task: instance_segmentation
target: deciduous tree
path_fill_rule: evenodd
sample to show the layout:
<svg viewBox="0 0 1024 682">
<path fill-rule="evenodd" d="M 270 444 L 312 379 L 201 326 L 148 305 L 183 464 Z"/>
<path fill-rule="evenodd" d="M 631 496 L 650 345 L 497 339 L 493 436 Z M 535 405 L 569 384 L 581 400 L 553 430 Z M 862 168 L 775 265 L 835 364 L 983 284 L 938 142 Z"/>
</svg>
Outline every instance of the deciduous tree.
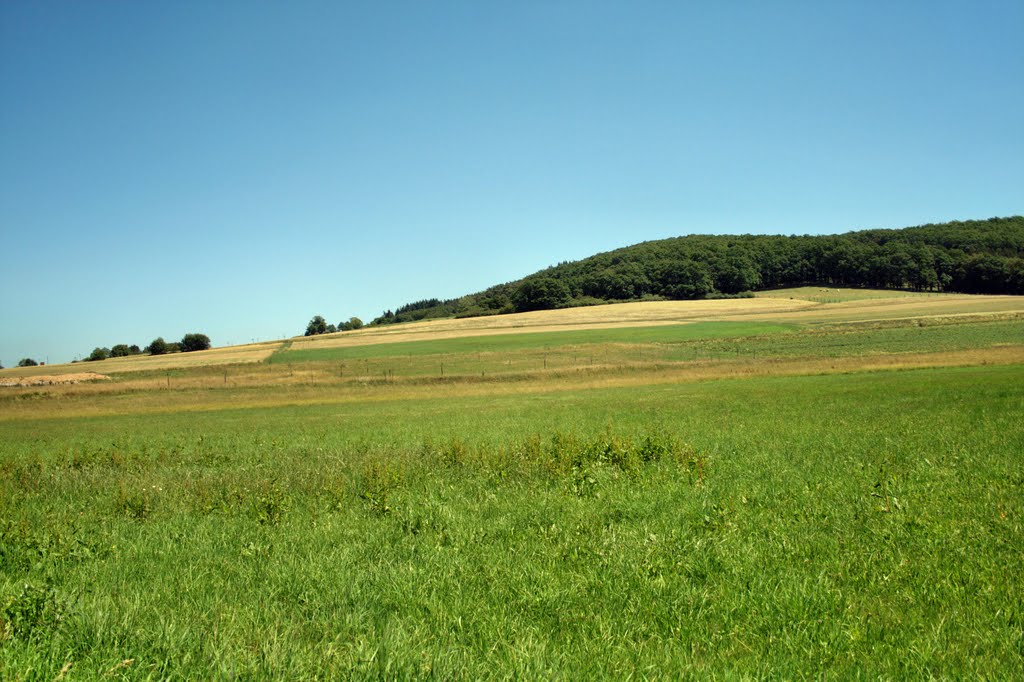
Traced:
<svg viewBox="0 0 1024 682">
<path fill-rule="evenodd" d="M 320 315 L 315 315 L 308 324 L 304 336 L 311 336 L 327 333 L 328 328 L 327 323 L 324 317 Z"/>
<path fill-rule="evenodd" d="M 182 339 L 178 344 L 182 352 L 188 352 L 206 350 L 211 347 L 211 343 L 209 337 L 204 334 L 196 333 L 189 333 L 184 335 Z"/>
<path fill-rule="evenodd" d="M 168 345 L 162 337 L 158 337 L 152 341 L 144 350 L 151 355 L 161 355 L 169 352 Z"/>
<path fill-rule="evenodd" d="M 514 303 L 517 311 L 521 312 L 556 308 L 568 302 L 570 298 L 570 292 L 567 286 L 559 280 L 552 278 L 542 277 L 523 282 L 516 291 L 513 297 Z"/>
</svg>

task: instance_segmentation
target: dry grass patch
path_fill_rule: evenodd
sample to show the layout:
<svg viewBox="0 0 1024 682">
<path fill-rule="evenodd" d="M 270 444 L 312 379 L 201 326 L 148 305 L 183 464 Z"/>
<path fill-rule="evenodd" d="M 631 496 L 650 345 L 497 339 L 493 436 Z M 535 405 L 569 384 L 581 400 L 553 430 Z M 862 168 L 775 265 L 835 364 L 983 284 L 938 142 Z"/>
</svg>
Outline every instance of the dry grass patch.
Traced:
<svg viewBox="0 0 1024 682">
<path fill-rule="evenodd" d="M 230 376 L 226 384 L 215 374 L 175 377 L 167 387 L 161 379 L 149 378 L 89 385 L 45 387 L 45 396 L 61 399 L 10 401 L 0 411 L 0 422 L 29 418 L 61 418 L 123 414 L 147 414 L 309 405 L 387 402 L 414 399 L 446 400 L 455 398 L 542 394 L 594 389 L 689 383 L 723 379 L 830 374 L 989 365 L 1018 365 L 1024 362 L 1024 345 L 1009 345 L 977 349 L 917 353 L 913 352 L 831 358 L 739 358 L 626 365 L 602 365 L 520 373 L 509 377 L 487 377 L 463 376 L 444 378 L 340 379 L 325 367 L 307 366 L 293 372 L 263 370 Z M 40 392 L 28 396 L 45 397 Z"/>
<path fill-rule="evenodd" d="M 295 339 L 290 347 L 295 350 L 338 348 L 401 342 L 507 334 L 667 325 L 703 321 L 766 321 L 803 324 L 816 324 L 852 321 L 863 322 L 941 316 L 1024 314 L 1024 296 L 986 296 L 955 294 L 934 294 L 872 290 L 818 290 L 831 292 L 842 291 L 844 298 L 826 304 L 798 297 L 802 295 L 813 297 L 809 287 L 796 289 L 767 292 L 773 295 L 749 299 L 637 302 L 462 319 L 445 319 L 370 328 L 351 332 Z"/>
<path fill-rule="evenodd" d="M 7 377 L 0 379 L 0 387 L 24 387 L 66 385 L 73 385 L 85 382 L 101 381 L 110 380 L 108 376 L 92 372 L 63 374 L 36 376 L 14 377 Z"/>
<path fill-rule="evenodd" d="M 722 317 L 723 320 L 738 319 L 809 324 L 876 321 L 933 317 L 976 315 L 980 317 L 1024 313 L 1024 296 L 990 296 L 951 294 L 934 297 L 908 297 L 877 299 L 861 299 L 822 304 L 796 311 L 784 311 L 768 314 L 753 313 L 738 317 Z"/>
<path fill-rule="evenodd" d="M 252 344 L 216 348 L 209 350 L 153 356 L 145 355 L 111 358 L 93 363 L 70 363 L 6 369 L 0 371 L 0 378 L 22 377 L 47 377 L 80 373 L 83 367 L 101 369 L 105 375 L 123 373 L 197 368 L 207 366 L 231 365 L 263 362 L 282 346 L 282 340 Z"/>
<path fill-rule="evenodd" d="M 242 364 L 263 362 L 282 346 L 282 341 L 216 348 L 210 350 L 154 356 L 138 356 L 105 360 L 103 370 L 109 373 L 142 371 Z"/>
<path fill-rule="evenodd" d="M 750 314 L 763 314 L 767 320 L 776 314 L 796 311 L 815 304 L 805 301 L 748 298 L 712 300 L 636 302 L 461 319 L 444 319 L 362 329 L 357 331 L 294 340 L 291 348 L 295 350 L 334 348 L 422 340 L 431 340 L 504 334 L 620 328 L 624 327 L 670 325 L 697 321 L 743 319 Z"/>
<path fill-rule="evenodd" d="M 755 292 L 755 298 L 773 298 L 796 299 L 810 301 L 818 303 L 834 303 L 847 301 L 860 300 L 909 298 L 927 298 L 946 297 L 954 294 L 935 292 L 926 292 L 884 289 L 871 289 L 806 286 L 792 288 Z"/>
<path fill-rule="evenodd" d="M 967 316 L 989 317 L 1024 314 L 1024 297 L 921 293 L 904 291 L 802 287 L 759 293 L 756 298 L 711 300 L 636 302 L 463 319 L 444 319 L 369 328 L 341 333 L 212 349 L 208 351 L 164 355 L 111 358 L 93 366 L 107 374 L 187 369 L 261 363 L 288 343 L 295 350 L 341 348 L 402 342 L 511 334 L 670 325 L 709 321 L 747 321 L 810 324 L 880 321 L 932 317 Z M 0 370 L 0 377 L 47 376 L 74 373 L 81 365 L 64 364 Z"/>
</svg>

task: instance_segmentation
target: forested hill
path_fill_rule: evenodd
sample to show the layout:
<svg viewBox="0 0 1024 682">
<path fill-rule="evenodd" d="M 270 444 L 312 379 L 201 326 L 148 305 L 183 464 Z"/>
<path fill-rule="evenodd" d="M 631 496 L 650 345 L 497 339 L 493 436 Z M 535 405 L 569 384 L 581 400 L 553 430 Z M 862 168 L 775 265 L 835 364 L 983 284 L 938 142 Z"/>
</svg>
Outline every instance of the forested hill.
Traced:
<svg viewBox="0 0 1024 682">
<path fill-rule="evenodd" d="M 497 285 L 479 293 L 445 301 L 430 298 L 386 312 L 373 323 L 383 324 L 439 317 L 463 317 L 641 299 L 691 299 L 735 295 L 762 289 L 815 284 L 996 294 L 1024 294 L 1024 216 L 935 224 L 899 229 L 877 229 L 822 236 L 694 235 L 642 243 L 571 262 L 561 263 L 514 282 Z"/>
</svg>

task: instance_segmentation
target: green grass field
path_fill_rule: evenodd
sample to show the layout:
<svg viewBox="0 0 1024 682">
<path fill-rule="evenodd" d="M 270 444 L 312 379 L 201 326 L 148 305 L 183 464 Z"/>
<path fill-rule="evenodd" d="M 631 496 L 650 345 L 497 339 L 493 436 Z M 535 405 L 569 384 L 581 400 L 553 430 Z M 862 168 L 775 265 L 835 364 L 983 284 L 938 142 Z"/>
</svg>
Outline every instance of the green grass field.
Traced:
<svg viewBox="0 0 1024 682">
<path fill-rule="evenodd" d="M 286 350 L 272 356 L 271 362 L 292 363 L 311 361 L 336 361 L 350 359 L 381 358 L 395 358 L 430 355 L 490 353 L 509 354 L 520 351 L 602 344 L 676 344 L 699 340 L 749 337 L 793 331 L 797 325 L 756 322 L 700 322 L 688 324 L 657 326 L 507 334 L 487 336 L 470 336 L 433 340 L 318 349 Z"/>
<path fill-rule="evenodd" d="M 494 337 L 406 343 L 281 353 L 261 368 L 237 367 L 267 381 L 233 386 L 224 368 L 178 370 L 176 384 L 124 378 L 63 390 L 9 389 L 0 400 L 0 679 L 691 678 L 1016 678 L 1024 663 L 1024 321 L 1009 319 L 955 324 L 928 322 L 823 327 L 690 325 Z M 665 381 L 664 367 L 688 363 L 805 364 L 817 374 Z M 831 370 L 830 359 L 979 352 L 966 366 L 876 371 Z M 368 383 L 353 373 L 356 364 L 384 368 L 403 368 L 395 382 Z M 583 385 L 573 372 L 590 350 L 606 367 L 578 371 L 610 385 Z M 441 359 L 465 381 L 422 380 Z M 471 377 L 503 368 L 507 375 L 470 383 Z M 549 373 L 528 364 L 546 353 Z M 328 374 L 343 361 L 351 363 L 345 377 Z"/>
<path fill-rule="evenodd" d="M 712 322 L 667 326 L 469 337 L 323 349 L 287 350 L 272 355 L 271 363 L 290 365 L 308 364 L 344 376 L 367 378 L 504 376 L 545 370 L 630 367 L 727 360 L 739 358 L 831 358 L 910 353 L 944 352 L 1024 343 L 1024 318 L 963 324 L 922 324 L 917 320 L 888 323 L 884 326 L 863 324 L 816 327 L 764 323 Z"/>
</svg>

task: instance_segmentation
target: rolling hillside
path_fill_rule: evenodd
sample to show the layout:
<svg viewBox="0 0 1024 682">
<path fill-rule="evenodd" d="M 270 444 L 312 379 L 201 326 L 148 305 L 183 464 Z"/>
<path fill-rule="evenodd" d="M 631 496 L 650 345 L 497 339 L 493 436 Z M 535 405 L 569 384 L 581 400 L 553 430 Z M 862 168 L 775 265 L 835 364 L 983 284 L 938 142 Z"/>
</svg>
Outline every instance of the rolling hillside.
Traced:
<svg viewBox="0 0 1024 682">
<path fill-rule="evenodd" d="M 837 286 L 996 294 L 1024 294 L 1024 216 L 883 230 L 870 230 L 823 236 L 697 235 L 640 243 L 574 262 L 561 263 L 510 283 L 496 285 L 477 293 L 450 300 L 425 299 L 387 311 L 373 322 L 382 324 L 434 318 L 478 316 L 587 305 L 624 300 L 687 300 L 739 295 L 745 292 L 814 284 Z"/>
<path fill-rule="evenodd" d="M 471 318 L 433 320 L 188 353 L 110 359 L 96 362 L 0 370 L 0 420 L 52 410 L 65 414 L 93 414 L 98 408 L 94 395 L 117 395 L 119 399 L 102 403 L 119 411 L 158 410 L 186 399 L 195 410 L 252 405 L 391 400 L 398 396 L 480 394 L 604 386 L 700 381 L 729 376 L 848 372 L 869 369 L 1020 363 L 1024 358 L 1024 297 L 806 287 L 759 293 L 757 297 L 717 300 L 635 302 Z"/>
<path fill-rule="evenodd" d="M 781 677 L 1015 679 L 1021 670 L 1022 548 L 1021 446 L 1024 435 L 1024 297 L 804 287 L 742 299 L 639 302 L 465 319 L 433 320 L 250 346 L 28 369 L 39 372 L 99 370 L 106 378 L 83 383 L 0 387 L 0 679 L 62 679 L 62 669 L 81 679 L 304 679 L 461 679 L 581 677 L 587 679 Z M 2 371 L 0 382 L 28 370 Z"/>
</svg>

